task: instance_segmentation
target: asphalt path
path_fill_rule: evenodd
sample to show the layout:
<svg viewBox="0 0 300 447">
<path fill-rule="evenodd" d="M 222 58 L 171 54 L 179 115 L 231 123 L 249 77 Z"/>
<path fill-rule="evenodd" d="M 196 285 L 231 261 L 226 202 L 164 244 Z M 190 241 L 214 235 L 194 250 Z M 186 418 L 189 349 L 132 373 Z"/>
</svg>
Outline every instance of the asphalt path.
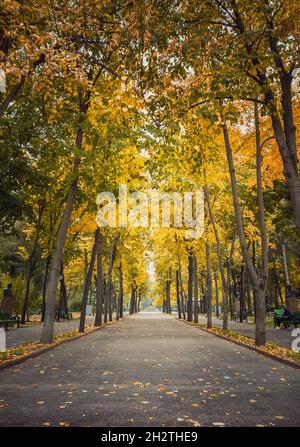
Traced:
<svg viewBox="0 0 300 447">
<path fill-rule="evenodd" d="M 0 426 L 94 426 L 98 427 L 133 426 L 191 427 L 198 426 L 300 426 L 300 391 L 299 370 L 285 365 L 181 322 L 172 317 L 156 313 L 140 313 L 80 339 L 72 341 L 15 367 L 0 371 Z"/>
</svg>

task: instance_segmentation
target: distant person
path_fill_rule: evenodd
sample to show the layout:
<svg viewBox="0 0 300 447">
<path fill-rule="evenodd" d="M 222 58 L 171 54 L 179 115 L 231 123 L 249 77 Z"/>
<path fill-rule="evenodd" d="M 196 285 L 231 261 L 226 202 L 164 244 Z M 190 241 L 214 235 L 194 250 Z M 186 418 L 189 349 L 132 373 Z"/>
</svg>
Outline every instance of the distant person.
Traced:
<svg viewBox="0 0 300 447">
<path fill-rule="evenodd" d="M 13 312 L 14 304 L 14 298 L 12 290 L 12 284 L 10 283 L 8 283 L 3 292 L 3 296 L 1 304 L 1 309 L 3 312 L 7 312 L 10 316 Z"/>
<path fill-rule="evenodd" d="M 286 307 L 284 307 L 284 312 L 282 317 L 277 317 L 275 318 L 276 328 L 279 329 L 282 322 L 292 319 L 293 315 L 293 313 Z"/>
<path fill-rule="evenodd" d="M 1 310 L 9 314 L 10 315 L 12 315 L 14 306 L 14 296 L 12 290 L 12 285 L 10 282 L 5 289 L 4 289 L 2 302 L 1 305 Z"/>
</svg>

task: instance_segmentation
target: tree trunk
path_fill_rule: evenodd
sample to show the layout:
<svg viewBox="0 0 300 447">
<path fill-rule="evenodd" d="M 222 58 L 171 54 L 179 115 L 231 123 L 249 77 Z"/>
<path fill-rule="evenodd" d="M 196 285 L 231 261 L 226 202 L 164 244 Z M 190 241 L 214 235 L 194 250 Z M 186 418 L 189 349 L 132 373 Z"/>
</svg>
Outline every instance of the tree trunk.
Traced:
<svg viewBox="0 0 300 447">
<path fill-rule="evenodd" d="M 66 205 L 60 225 L 56 240 L 56 243 L 53 252 L 50 274 L 49 282 L 47 290 L 47 295 L 45 315 L 41 339 L 41 343 L 51 343 L 53 340 L 53 332 L 55 315 L 56 295 L 57 286 L 60 270 L 60 265 L 68 228 L 70 223 L 71 215 L 76 196 L 78 176 L 78 168 L 81 160 L 77 158 L 74 163 L 73 174 L 72 172 L 73 181 L 70 187 Z M 81 133 L 81 139 L 82 137 L 82 131 Z"/>
<path fill-rule="evenodd" d="M 110 257 L 109 261 L 108 278 L 107 282 L 108 284 L 108 303 L 109 321 L 112 321 L 112 276 L 113 268 L 116 256 L 117 248 L 117 242 L 120 236 L 116 236 L 110 246 Z"/>
<path fill-rule="evenodd" d="M 96 287 L 96 309 L 95 322 L 95 326 L 102 326 L 103 303 L 103 297 L 104 293 L 103 288 L 103 273 L 102 254 L 102 250 L 103 240 L 102 236 L 100 232 L 100 228 L 97 228 L 97 234 L 98 232 L 97 239 L 97 264 Z"/>
<path fill-rule="evenodd" d="M 181 309 L 180 291 L 179 276 L 179 271 L 177 268 L 176 273 L 176 297 L 177 301 L 178 317 L 180 319 L 182 318 Z"/>
<path fill-rule="evenodd" d="M 183 288 L 182 279 L 181 264 L 179 260 L 178 269 L 179 276 L 180 292 L 181 303 L 182 315 L 183 319 L 186 319 L 185 304 L 185 300 Z"/>
<path fill-rule="evenodd" d="M 25 294 L 22 311 L 21 322 L 23 324 L 25 324 L 26 320 L 27 310 L 29 298 L 30 291 L 30 287 L 32 275 L 32 257 L 33 259 L 32 252 L 26 264 L 26 283 Z"/>
<path fill-rule="evenodd" d="M 72 211 L 76 197 L 79 174 L 79 166 L 81 162 L 80 156 L 76 156 L 74 161 L 73 170 L 71 174 L 72 182 L 69 188 L 67 200 L 57 235 L 53 251 L 50 275 L 47 293 L 45 316 L 41 338 L 41 343 L 51 343 L 53 340 L 53 334 L 55 314 L 56 296 L 57 287 L 62 256 L 67 234 L 68 228 L 70 224 Z M 80 99 L 79 110 L 79 118 L 75 144 L 79 154 L 82 150 L 83 134 L 83 130 L 81 126 L 82 121 L 86 116 L 90 104 L 91 90 L 88 91 L 83 102 Z M 100 69 L 94 79 L 93 85 L 95 84 L 101 72 Z M 92 80 L 93 73 L 92 69 L 88 76 Z"/>
<path fill-rule="evenodd" d="M 263 192 L 262 183 L 262 177 L 261 170 L 262 164 L 261 143 L 260 134 L 259 117 L 258 106 L 255 102 L 254 111 L 255 124 L 256 146 L 256 163 L 257 185 L 257 197 L 259 213 L 259 224 L 261 244 L 262 258 L 262 271 L 260 277 L 263 282 L 264 289 L 265 291 L 268 279 L 268 240 L 265 219 L 265 212 Z"/>
<path fill-rule="evenodd" d="M 209 190 L 206 184 L 204 186 L 204 192 L 208 210 L 213 229 L 216 242 L 217 254 L 219 269 L 221 277 L 223 293 L 223 328 L 225 331 L 228 327 L 228 296 L 229 298 L 228 283 L 225 274 L 223 265 L 220 241 L 211 205 L 210 198 Z"/>
<path fill-rule="evenodd" d="M 122 318 L 123 318 L 123 305 L 124 307 L 123 300 L 124 293 L 123 290 L 123 275 L 122 262 L 120 262 L 119 271 L 119 317 Z"/>
<path fill-rule="evenodd" d="M 66 314 L 68 314 L 67 299 L 67 291 L 65 282 L 65 278 L 64 273 L 63 264 L 61 264 L 61 268 L 60 277 L 61 275 L 60 282 L 60 293 L 59 310 L 61 310 Z"/>
<path fill-rule="evenodd" d="M 130 315 L 134 314 L 135 310 L 135 288 L 134 284 L 132 284 L 131 293 L 130 308 L 129 313 Z"/>
<path fill-rule="evenodd" d="M 103 283 L 104 301 L 104 315 L 103 319 L 105 324 L 107 323 L 108 319 L 108 286 L 107 281 L 105 276 L 104 275 Z"/>
<path fill-rule="evenodd" d="M 218 272 L 214 271 L 214 276 L 215 288 L 215 292 L 216 310 L 216 316 L 218 317 L 220 316 L 219 309 L 219 295 L 218 278 L 217 273 Z M 223 296 L 223 301 L 224 299 L 224 294 Z"/>
<path fill-rule="evenodd" d="M 141 288 L 139 288 L 138 297 L 138 298 L 137 312 L 140 312 L 140 310 L 142 295 Z"/>
<path fill-rule="evenodd" d="M 193 261 L 194 261 L 193 265 L 194 281 L 194 323 L 198 323 L 199 321 L 198 315 L 199 309 L 199 301 L 198 282 L 198 267 L 197 258 L 195 255 Z"/>
<path fill-rule="evenodd" d="M 96 257 L 98 241 L 99 237 L 99 232 L 95 231 L 95 241 L 92 249 L 91 258 L 86 278 L 84 288 L 82 299 L 81 307 L 81 311 L 79 327 L 79 333 L 84 332 L 85 324 L 86 311 L 86 307 L 87 303 L 89 290 L 90 290 L 91 280 L 93 273 L 95 265 L 95 261 Z"/>
<path fill-rule="evenodd" d="M 40 204 L 42 205 L 39 205 L 38 217 L 36 229 L 36 233 L 34 241 L 32 250 L 28 260 L 26 272 L 26 285 L 24 301 L 23 306 L 21 319 L 21 323 L 24 324 L 26 320 L 26 316 L 29 298 L 30 289 L 30 285 L 32 277 L 33 269 L 33 262 L 37 247 L 38 247 L 38 243 L 40 231 L 41 222 L 44 209 L 44 204 Z"/>
<path fill-rule="evenodd" d="M 207 318 L 207 328 L 212 328 L 212 276 L 211 272 L 210 253 L 210 249 L 209 244 L 206 240 L 206 257 L 207 277 L 207 291 L 206 298 Z"/>
<path fill-rule="evenodd" d="M 289 193 L 292 206 L 293 210 L 294 218 L 295 223 L 298 234 L 300 235 L 300 181 L 298 173 L 294 168 L 293 163 L 293 158 L 289 152 L 283 131 L 281 123 L 278 117 L 272 112 L 271 118 L 276 139 L 281 155 L 284 167 L 284 174 L 286 181 L 287 188 Z"/>
<path fill-rule="evenodd" d="M 238 235 L 243 258 L 247 267 L 254 294 L 256 300 L 260 300 L 260 302 L 256 302 L 256 307 L 257 309 L 256 316 L 259 321 L 257 324 L 256 329 L 257 334 L 255 335 L 256 344 L 261 345 L 265 345 L 265 331 L 264 327 L 265 321 L 265 297 L 264 286 L 261 282 L 256 272 L 249 253 L 243 226 L 241 209 L 239 202 L 236 177 L 232 152 L 226 123 L 223 123 L 223 132 L 226 150 L 228 165 L 230 174 L 233 199 L 233 203 L 235 214 L 237 235 Z"/>
<path fill-rule="evenodd" d="M 187 321 L 192 322 L 193 318 L 193 268 L 193 255 L 189 254 L 188 259 L 188 292 L 187 311 Z"/>
<path fill-rule="evenodd" d="M 244 284 L 245 268 L 243 263 L 241 267 L 240 278 L 239 287 L 240 305 L 240 322 L 243 322 L 243 311 L 245 311 L 245 291 Z"/>
<path fill-rule="evenodd" d="M 283 262 L 284 266 L 285 280 L 286 286 L 290 286 L 291 285 L 289 277 L 288 266 L 287 262 L 286 249 L 286 243 L 284 242 L 283 241 L 282 246 Z"/>
<path fill-rule="evenodd" d="M 262 288 L 258 287 L 258 288 L 254 290 L 255 312 L 255 342 L 256 346 L 265 345 L 266 340 L 265 325 L 265 292 Z"/>
<path fill-rule="evenodd" d="M 42 297 L 42 313 L 41 322 L 45 321 L 44 320 L 45 315 L 46 297 L 47 284 L 48 278 L 48 274 L 51 260 L 51 256 L 47 256 L 46 261 L 44 276 L 43 280 Z"/>
<path fill-rule="evenodd" d="M 286 185 L 289 193 L 294 215 L 294 220 L 298 234 L 300 235 L 300 180 L 297 165 L 295 129 L 293 114 L 291 86 L 292 76 L 290 72 L 286 70 L 278 46 L 278 39 L 274 32 L 273 17 L 267 17 L 266 24 L 268 29 L 269 45 L 281 84 L 281 101 L 282 113 L 278 108 L 276 94 L 271 85 L 265 68 L 263 69 L 257 57 L 253 51 L 253 45 L 249 38 L 243 19 L 236 2 L 234 2 L 233 7 L 234 14 L 237 27 L 244 40 L 246 50 L 252 61 L 253 65 L 258 67 L 256 79 L 268 107 L 277 144 L 282 158 L 284 169 L 283 173 L 286 180 Z M 250 276 L 253 274 L 249 272 Z"/>
<path fill-rule="evenodd" d="M 251 299 L 251 290 L 249 282 L 249 278 L 248 275 L 247 270 L 246 268 L 245 283 L 246 294 L 247 302 L 247 310 L 249 315 L 252 315 L 253 313 Z"/>
</svg>

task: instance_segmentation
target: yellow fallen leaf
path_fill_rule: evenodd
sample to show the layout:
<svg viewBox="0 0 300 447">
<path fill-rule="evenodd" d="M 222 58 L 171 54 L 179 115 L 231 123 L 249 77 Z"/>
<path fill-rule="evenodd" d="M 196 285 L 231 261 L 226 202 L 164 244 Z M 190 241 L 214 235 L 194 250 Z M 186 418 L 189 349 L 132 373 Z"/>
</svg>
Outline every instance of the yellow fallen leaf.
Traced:
<svg viewBox="0 0 300 447">
<path fill-rule="evenodd" d="M 63 421 L 59 422 L 59 425 L 65 427 L 67 427 L 71 425 L 70 422 L 66 421 Z"/>
</svg>

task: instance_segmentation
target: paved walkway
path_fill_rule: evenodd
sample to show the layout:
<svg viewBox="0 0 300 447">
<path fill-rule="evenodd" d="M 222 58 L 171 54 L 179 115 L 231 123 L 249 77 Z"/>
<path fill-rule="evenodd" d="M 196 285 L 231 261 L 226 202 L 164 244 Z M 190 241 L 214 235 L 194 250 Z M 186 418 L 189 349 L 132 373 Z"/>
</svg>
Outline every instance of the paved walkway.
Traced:
<svg viewBox="0 0 300 447">
<path fill-rule="evenodd" d="M 16 327 L 9 328 L 7 332 L 7 347 L 17 346 L 32 341 L 39 341 L 41 334 L 41 325 L 35 326 L 27 326 L 16 329 Z M 266 330 L 267 341 L 271 341 L 281 346 L 290 348 L 293 339 L 291 335 L 292 327 L 278 330 L 271 327 L 267 327 Z M 229 329 L 237 331 L 244 335 L 254 338 L 255 336 L 255 325 L 246 323 L 235 322 L 229 321 Z M 54 332 L 56 336 L 64 332 L 78 329 L 79 325 L 79 319 L 68 322 L 55 323 L 55 327 Z M 213 326 L 217 326 L 222 327 L 223 321 L 217 318 L 213 318 Z M 86 324 L 94 325 L 94 317 L 90 317 L 86 316 Z M 206 317 L 199 314 L 199 322 L 202 324 L 206 324 Z M 177 316 L 176 312 L 173 316 Z"/>
<path fill-rule="evenodd" d="M 7 347 L 18 346 L 22 344 L 34 341 L 39 341 L 41 336 L 42 329 L 42 325 L 36 325 L 32 326 L 28 325 L 17 329 L 16 327 L 10 327 L 6 332 L 6 343 Z M 70 331 L 77 330 L 79 327 L 79 319 L 64 322 L 62 321 L 54 324 L 54 335 L 58 335 Z M 94 317 L 86 316 L 86 325 L 94 325 Z"/>
<path fill-rule="evenodd" d="M 141 313 L 75 341 L 63 345 L 15 367 L 0 372 L 0 426 L 40 426 L 44 425 L 99 426 L 206 426 L 253 426 L 257 425 L 274 426 L 300 426 L 300 406 L 298 397 L 300 393 L 299 371 L 178 321 L 174 317 L 151 313 Z"/>
<path fill-rule="evenodd" d="M 266 327 L 266 340 L 277 344 L 281 346 L 291 348 L 291 345 L 293 338 L 291 334 L 294 327 L 289 327 L 286 329 L 277 329 L 273 327 Z M 244 323 L 229 321 L 228 324 L 228 328 L 235 331 L 239 332 L 244 335 L 250 337 L 255 338 L 255 324 L 248 323 Z M 213 318 L 213 326 L 217 326 L 222 327 L 223 321 L 217 318 Z M 199 315 L 199 323 L 206 324 L 207 320 L 205 316 Z"/>
</svg>

